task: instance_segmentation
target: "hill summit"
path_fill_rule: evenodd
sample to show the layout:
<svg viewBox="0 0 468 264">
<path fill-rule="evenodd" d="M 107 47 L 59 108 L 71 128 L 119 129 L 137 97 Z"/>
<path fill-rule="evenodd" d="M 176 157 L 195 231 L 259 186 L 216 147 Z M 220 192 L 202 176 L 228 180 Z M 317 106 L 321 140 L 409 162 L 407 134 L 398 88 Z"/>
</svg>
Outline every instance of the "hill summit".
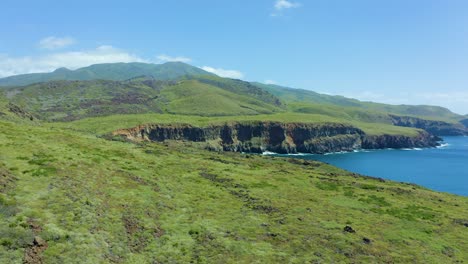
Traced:
<svg viewBox="0 0 468 264">
<path fill-rule="evenodd" d="M 113 63 L 97 64 L 73 70 L 68 69 L 63 67 L 49 73 L 35 73 L 12 76 L 0 79 L 0 86 L 21 86 L 41 82 L 56 80 L 98 80 L 96 79 L 119 81 L 125 80 L 141 76 L 150 76 L 156 79 L 163 80 L 170 80 L 179 78 L 184 76 L 207 75 L 213 75 L 213 74 L 196 67 L 180 62 L 169 62 L 162 64 L 139 63 L 135 62 L 133 63 Z"/>
</svg>

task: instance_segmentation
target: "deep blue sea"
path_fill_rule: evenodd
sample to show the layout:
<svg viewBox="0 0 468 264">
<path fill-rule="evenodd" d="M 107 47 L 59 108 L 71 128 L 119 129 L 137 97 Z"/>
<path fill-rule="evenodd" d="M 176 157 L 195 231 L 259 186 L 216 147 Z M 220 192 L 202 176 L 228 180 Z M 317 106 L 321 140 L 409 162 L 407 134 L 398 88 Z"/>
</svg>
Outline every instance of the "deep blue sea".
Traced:
<svg viewBox="0 0 468 264">
<path fill-rule="evenodd" d="M 375 150 L 359 152 L 329 154 L 325 155 L 312 155 L 308 154 L 300 155 L 294 155 L 294 157 L 319 161 L 326 162 L 349 171 L 361 174 L 403 182 L 414 183 L 434 190 L 461 195 L 468 196 L 468 137 L 444 137 L 444 145 L 438 148 L 422 149 L 390 150 Z"/>
</svg>

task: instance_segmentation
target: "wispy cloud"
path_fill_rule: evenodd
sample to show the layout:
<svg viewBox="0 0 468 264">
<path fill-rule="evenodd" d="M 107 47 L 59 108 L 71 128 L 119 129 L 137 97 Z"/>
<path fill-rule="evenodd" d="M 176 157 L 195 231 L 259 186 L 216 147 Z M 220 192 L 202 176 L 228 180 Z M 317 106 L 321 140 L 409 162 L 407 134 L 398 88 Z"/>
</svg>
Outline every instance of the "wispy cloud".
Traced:
<svg viewBox="0 0 468 264">
<path fill-rule="evenodd" d="M 220 68 L 215 68 L 207 66 L 203 66 L 202 69 L 208 72 L 213 73 L 221 77 L 236 79 L 242 79 L 244 78 L 244 74 L 242 72 L 235 70 L 228 70 Z"/>
<path fill-rule="evenodd" d="M 175 57 L 169 56 L 165 54 L 162 54 L 158 56 L 157 57 L 158 62 L 162 63 L 165 62 L 180 62 L 189 63 L 193 60 L 190 58 L 181 56 L 177 56 Z"/>
<path fill-rule="evenodd" d="M 274 5 L 274 8 L 279 11 L 284 10 L 282 9 L 287 9 L 296 8 L 301 6 L 301 4 L 297 2 L 293 2 L 285 0 L 277 0 Z"/>
<path fill-rule="evenodd" d="M 123 62 L 150 62 L 140 57 L 132 54 L 112 46 L 104 45 L 91 50 L 63 52 L 56 52 L 45 55 L 39 56 L 12 57 L 7 55 L 0 55 L 0 77 L 3 77 L 20 74 L 42 72 L 49 72 L 61 67 L 64 67 L 72 69 L 88 66 L 93 64 Z"/>
<path fill-rule="evenodd" d="M 61 37 L 63 38 L 51 36 L 40 40 L 39 42 L 39 46 L 41 49 L 45 49 L 52 50 L 63 48 L 67 46 L 69 46 L 75 43 L 76 42 L 73 38 L 69 37 Z"/>
<path fill-rule="evenodd" d="M 290 1 L 286 0 L 276 0 L 273 6 L 275 11 L 270 14 L 270 16 L 275 17 L 279 17 L 283 16 L 284 11 L 288 9 L 290 9 L 297 8 L 301 6 L 301 3 L 297 2 Z"/>
<path fill-rule="evenodd" d="M 265 80 L 264 83 L 270 85 L 274 85 L 278 84 L 276 81 L 268 79 L 269 80 Z"/>
</svg>

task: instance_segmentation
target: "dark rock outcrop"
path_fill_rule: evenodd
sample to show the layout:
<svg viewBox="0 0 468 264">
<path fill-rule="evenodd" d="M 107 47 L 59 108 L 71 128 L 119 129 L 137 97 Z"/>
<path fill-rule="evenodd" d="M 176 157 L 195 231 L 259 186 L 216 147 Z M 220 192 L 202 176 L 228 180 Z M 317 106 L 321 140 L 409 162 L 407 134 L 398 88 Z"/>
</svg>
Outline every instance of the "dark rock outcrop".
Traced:
<svg viewBox="0 0 468 264">
<path fill-rule="evenodd" d="M 28 119 L 32 121 L 36 118 L 32 115 L 32 114 L 26 111 L 22 108 L 12 103 L 9 103 L 8 106 L 8 110 L 12 113 L 16 115 L 21 118 L 26 119 Z"/>
<path fill-rule="evenodd" d="M 39 236 L 35 236 L 33 241 L 30 245 L 25 251 L 24 260 L 23 258 L 23 263 L 28 264 L 40 264 L 45 263 L 43 259 L 42 253 L 48 248 L 48 243 L 40 237 Z"/>
<path fill-rule="evenodd" d="M 15 181 L 16 183 L 17 179 L 10 171 L 6 169 L 2 163 L 0 163 L 0 193 L 6 193 L 6 191 L 11 190 L 15 185 Z"/>
<path fill-rule="evenodd" d="M 344 227 L 343 231 L 349 233 L 356 233 L 356 231 L 350 226 L 348 225 Z"/>
<path fill-rule="evenodd" d="M 468 118 L 466 119 L 464 119 L 460 121 L 461 124 L 465 126 L 465 128 L 467 128 L 468 130 Z"/>
<path fill-rule="evenodd" d="M 382 135 L 378 136 L 366 135 L 362 130 L 349 125 L 333 123 L 312 124 L 302 123 L 258 122 L 252 122 L 246 123 L 238 122 L 219 125 L 213 125 L 205 127 L 198 127 L 186 124 L 152 124 L 142 125 L 134 128 L 115 131 L 112 135 L 122 137 L 134 141 L 149 141 L 162 142 L 166 140 L 174 140 L 206 143 L 206 148 L 218 151 L 225 151 L 259 153 L 269 151 L 283 154 L 292 153 L 315 153 L 320 154 L 332 152 L 349 151 L 361 149 L 403 148 L 430 147 L 437 146 L 439 138 L 421 130 L 416 136 L 393 135 Z"/>
<path fill-rule="evenodd" d="M 410 127 L 423 129 L 432 134 L 438 136 L 455 136 L 468 135 L 468 130 L 465 126 L 460 123 L 452 123 L 441 121 L 428 120 L 409 116 L 404 116 L 390 115 L 393 125 L 406 127 Z"/>
<path fill-rule="evenodd" d="M 416 148 L 435 147 L 439 145 L 438 141 L 442 140 L 438 137 L 430 134 L 426 132 L 421 132 L 416 136 L 410 136 L 380 135 L 367 135 L 363 138 L 362 145 L 362 149 L 379 149 L 392 148 L 396 149 L 407 148 Z"/>
</svg>

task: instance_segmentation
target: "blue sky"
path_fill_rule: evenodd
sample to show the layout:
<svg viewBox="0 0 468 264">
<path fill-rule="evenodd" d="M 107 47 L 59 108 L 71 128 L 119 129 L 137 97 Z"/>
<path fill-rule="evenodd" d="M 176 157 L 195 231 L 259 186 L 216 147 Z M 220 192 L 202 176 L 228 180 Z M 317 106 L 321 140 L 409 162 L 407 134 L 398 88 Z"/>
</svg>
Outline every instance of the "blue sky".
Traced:
<svg viewBox="0 0 468 264">
<path fill-rule="evenodd" d="M 86 1 L 40 1 L 2 0 L 0 21 L 0 76 L 53 70 L 58 67 L 76 68 L 95 63 L 123 61 L 141 61 L 157 63 L 174 60 L 184 61 L 222 75 L 254 81 L 269 82 L 331 94 L 338 94 L 365 100 L 399 104 L 435 104 L 445 106 L 458 113 L 468 114 L 468 1 L 456 0 L 279 0 L 220 0 Z"/>
</svg>

